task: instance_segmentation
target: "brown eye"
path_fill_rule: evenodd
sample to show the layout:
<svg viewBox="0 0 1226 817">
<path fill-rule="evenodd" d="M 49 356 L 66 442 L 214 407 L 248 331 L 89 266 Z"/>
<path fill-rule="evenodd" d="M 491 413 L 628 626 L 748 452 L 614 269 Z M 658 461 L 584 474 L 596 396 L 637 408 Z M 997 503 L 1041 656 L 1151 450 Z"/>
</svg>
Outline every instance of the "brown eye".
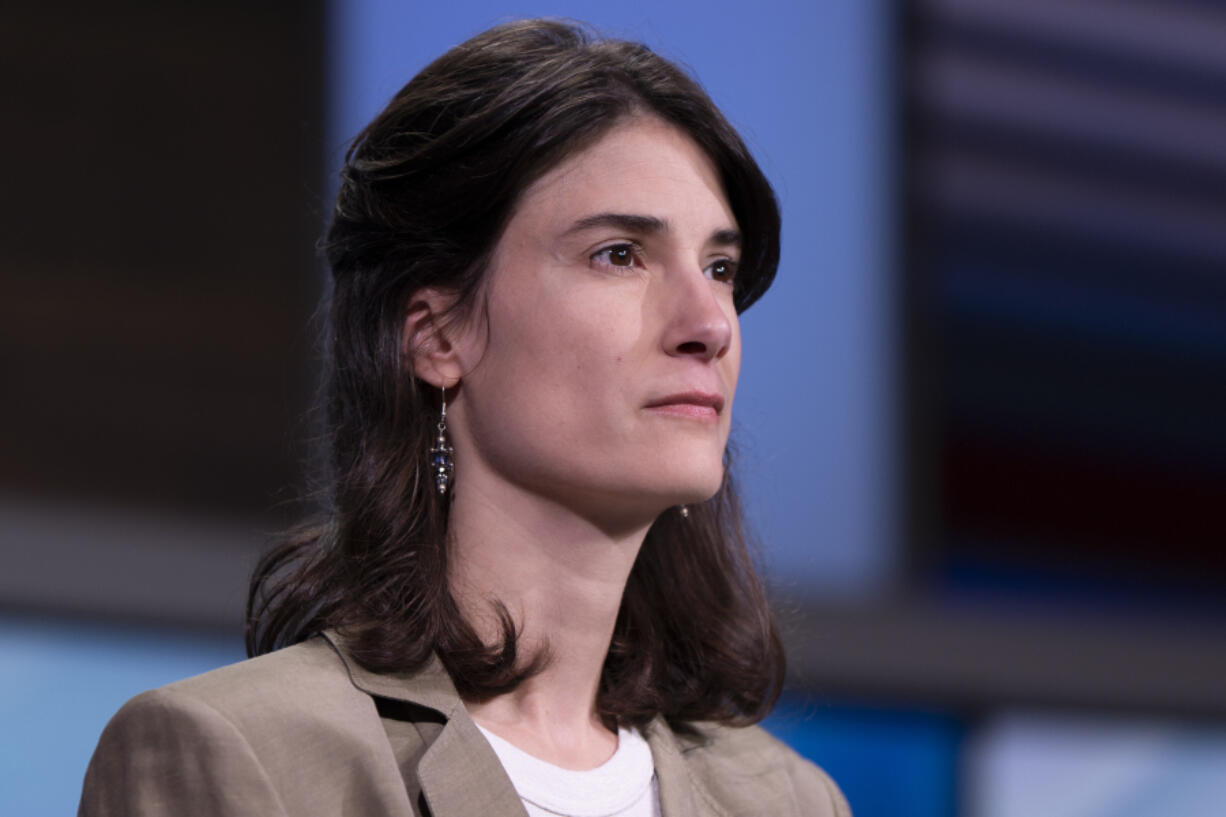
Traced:
<svg viewBox="0 0 1226 817">
<path fill-rule="evenodd" d="M 632 268 L 639 262 L 638 249 L 634 244 L 617 244 L 602 249 L 593 254 L 592 260 L 600 264 L 620 268 Z"/>
<path fill-rule="evenodd" d="M 711 264 L 706 271 L 713 280 L 728 283 L 732 282 L 735 277 L 737 269 L 737 263 L 729 259 L 719 259 Z"/>
<path fill-rule="evenodd" d="M 634 262 L 634 256 L 633 249 L 628 245 L 620 245 L 615 247 L 609 248 L 608 253 L 609 262 L 614 266 L 627 267 L 632 266 Z"/>
</svg>

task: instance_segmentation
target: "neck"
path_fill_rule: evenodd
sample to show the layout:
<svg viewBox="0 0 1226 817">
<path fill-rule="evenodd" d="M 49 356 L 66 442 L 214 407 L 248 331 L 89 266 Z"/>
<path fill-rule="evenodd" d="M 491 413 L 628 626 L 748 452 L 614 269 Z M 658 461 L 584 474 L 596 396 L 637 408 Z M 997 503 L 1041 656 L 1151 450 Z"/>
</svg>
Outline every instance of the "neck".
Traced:
<svg viewBox="0 0 1226 817">
<path fill-rule="evenodd" d="M 497 643 L 502 635 L 492 602 L 503 603 L 519 630 L 519 648 L 529 658 L 545 647 L 550 659 L 545 668 L 509 693 L 481 702 L 465 702 L 477 723 L 542 759 L 572 768 L 592 768 L 607 759 L 616 747 L 616 736 L 601 724 L 596 712 L 597 689 L 627 579 L 651 520 L 609 530 L 565 508 L 500 482 L 492 490 L 474 479 L 466 479 L 463 491 L 456 494 L 450 514 L 451 589 L 462 612 L 488 644 Z"/>
</svg>

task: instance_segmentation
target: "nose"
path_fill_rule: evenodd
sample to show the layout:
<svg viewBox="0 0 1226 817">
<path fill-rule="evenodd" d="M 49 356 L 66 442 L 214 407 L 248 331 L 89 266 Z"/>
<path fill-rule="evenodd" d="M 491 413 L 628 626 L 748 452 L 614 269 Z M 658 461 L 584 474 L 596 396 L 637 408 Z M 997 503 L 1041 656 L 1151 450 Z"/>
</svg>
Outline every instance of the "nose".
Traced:
<svg viewBox="0 0 1226 817">
<path fill-rule="evenodd" d="M 736 319 L 731 297 L 722 298 L 717 288 L 725 286 L 706 277 L 700 269 L 674 276 L 669 297 L 669 318 L 664 337 L 665 352 L 676 357 L 690 357 L 706 362 L 723 357 L 728 352 L 733 336 L 733 323 Z"/>
</svg>

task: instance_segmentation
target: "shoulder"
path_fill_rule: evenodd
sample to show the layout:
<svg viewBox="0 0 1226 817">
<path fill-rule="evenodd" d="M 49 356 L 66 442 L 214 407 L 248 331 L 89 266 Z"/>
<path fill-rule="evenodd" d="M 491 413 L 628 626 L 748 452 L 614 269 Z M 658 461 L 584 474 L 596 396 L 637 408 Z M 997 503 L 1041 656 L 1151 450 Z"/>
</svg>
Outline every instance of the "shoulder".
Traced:
<svg viewBox="0 0 1226 817">
<path fill-rule="evenodd" d="M 370 697 L 353 686 L 343 662 L 323 638 L 315 638 L 303 643 L 221 668 L 138 695 L 123 706 L 107 728 L 149 728 L 147 724 L 170 720 L 223 726 L 250 740 L 254 748 L 263 749 L 266 736 L 275 736 L 278 741 L 308 739 L 314 731 L 344 732 L 374 711 Z"/>
<path fill-rule="evenodd" d="M 364 781 L 339 779 L 341 775 L 377 777 L 392 762 L 385 734 L 372 699 L 352 684 L 345 665 L 327 641 L 316 639 L 140 694 L 125 704 L 105 727 L 87 771 L 81 801 L 81 814 L 170 814 L 182 808 L 205 814 L 253 814 L 316 813 L 307 803 L 330 804 L 334 793 Z M 363 789 L 381 800 L 386 786 L 372 778 Z"/>
<path fill-rule="evenodd" d="M 705 722 L 689 724 L 690 731 L 677 733 L 678 744 L 690 770 L 731 813 L 760 813 L 809 815 L 825 817 L 850 817 L 850 808 L 836 783 L 821 769 L 759 726 L 735 727 Z"/>
<path fill-rule="evenodd" d="M 368 704 L 369 698 L 353 687 L 346 665 L 326 639 L 317 637 L 301 643 L 170 684 L 133 699 L 127 706 L 140 707 L 145 700 L 190 701 L 209 707 L 239 725 L 252 720 L 262 720 L 301 710 L 303 703 L 315 703 L 324 698 L 334 707 L 338 701 L 360 706 Z"/>
</svg>

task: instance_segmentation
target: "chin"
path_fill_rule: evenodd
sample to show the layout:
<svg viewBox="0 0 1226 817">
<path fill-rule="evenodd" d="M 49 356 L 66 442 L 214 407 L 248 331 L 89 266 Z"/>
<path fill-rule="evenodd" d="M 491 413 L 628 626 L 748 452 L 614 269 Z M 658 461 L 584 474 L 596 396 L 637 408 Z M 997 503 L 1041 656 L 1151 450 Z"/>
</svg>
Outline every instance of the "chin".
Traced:
<svg viewBox="0 0 1226 817">
<path fill-rule="evenodd" d="M 641 509 L 655 508 L 657 513 L 675 505 L 701 503 L 713 497 L 721 488 L 724 478 L 722 452 L 717 456 L 709 450 L 696 450 L 692 446 L 685 449 L 679 448 L 662 457 L 637 457 L 633 468 L 623 461 L 627 467 L 616 477 L 613 472 L 605 472 L 614 479 L 605 485 L 614 492 L 628 498 L 632 496 Z"/>
<path fill-rule="evenodd" d="M 713 497 L 719 490 L 723 481 L 723 470 L 722 466 L 715 470 L 707 470 L 701 473 L 691 472 L 683 475 L 679 474 L 669 487 L 671 496 L 676 497 L 670 504 L 691 504 L 703 502 Z"/>
</svg>

